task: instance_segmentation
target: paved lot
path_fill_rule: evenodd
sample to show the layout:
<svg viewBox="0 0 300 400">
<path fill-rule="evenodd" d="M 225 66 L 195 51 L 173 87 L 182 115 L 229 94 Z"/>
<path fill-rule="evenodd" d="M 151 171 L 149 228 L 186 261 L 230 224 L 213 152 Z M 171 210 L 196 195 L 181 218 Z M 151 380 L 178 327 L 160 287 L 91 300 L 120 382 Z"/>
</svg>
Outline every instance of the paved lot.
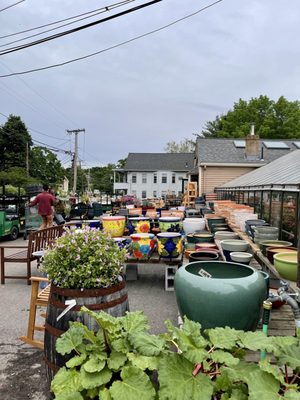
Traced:
<svg viewBox="0 0 300 400">
<path fill-rule="evenodd" d="M 49 398 L 47 384 L 45 376 L 43 357 L 43 352 L 27 345 L 20 341 L 19 337 L 25 334 L 27 328 L 28 310 L 30 298 L 31 287 L 27 285 L 25 280 L 7 280 L 5 285 L 0 285 L 0 319 L 1 323 L 0 336 L 0 400 L 45 400 Z M 143 310 L 147 316 L 153 333 L 157 333 L 165 331 L 164 321 L 169 318 L 175 325 L 177 321 L 177 309 L 174 292 L 166 291 L 164 279 L 165 269 L 164 265 L 150 264 L 139 264 L 138 269 L 138 280 L 127 282 L 130 310 Z M 25 268 L 25 264 L 8 264 L 12 274 L 20 274 Z M 21 238 L 14 242 L 1 240 L 0 244 L 11 245 L 23 245 L 27 243 Z M 40 271 L 33 264 L 32 275 L 40 275 Z"/>
</svg>

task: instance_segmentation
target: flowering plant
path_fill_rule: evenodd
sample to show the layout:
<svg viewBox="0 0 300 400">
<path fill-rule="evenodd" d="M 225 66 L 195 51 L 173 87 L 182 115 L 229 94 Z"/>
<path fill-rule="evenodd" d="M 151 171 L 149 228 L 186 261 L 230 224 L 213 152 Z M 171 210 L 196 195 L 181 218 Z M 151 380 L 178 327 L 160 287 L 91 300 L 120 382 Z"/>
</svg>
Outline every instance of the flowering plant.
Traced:
<svg viewBox="0 0 300 400">
<path fill-rule="evenodd" d="M 120 249 L 113 239 L 106 233 L 97 229 L 86 227 L 80 230 L 76 229 L 66 229 L 64 234 L 58 238 L 52 248 L 46 253 L 43 263 L 43 270 L 47 273 L 50 280 L 57 286 L 64 288 L 80 288 L 84 289 L 95 288 L 104 288 L 118 283 L 122 267 L 126 259 L 126 251 Z"/>
</svg>

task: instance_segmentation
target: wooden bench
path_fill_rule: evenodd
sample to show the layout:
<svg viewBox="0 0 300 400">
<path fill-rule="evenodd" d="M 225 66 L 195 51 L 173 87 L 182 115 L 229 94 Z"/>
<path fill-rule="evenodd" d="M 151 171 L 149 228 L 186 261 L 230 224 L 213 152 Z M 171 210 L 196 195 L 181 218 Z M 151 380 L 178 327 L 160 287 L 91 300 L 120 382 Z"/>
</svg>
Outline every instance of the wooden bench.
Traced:
<svg viewBox="0 0 300 400">
<path fill-rule="evenodd" d="M 27 245 L 21 246 L 8 246 L 4 245 L 0 246 L 1 266 L 0 264 L 1 272 L 1 284 L 5 284 L 5 279 L 26 279 L 29 286 L 31 283 L 30 279 L 31 275 L 31 263 L 39 258 L 33 255 L 33 253 L 44 249 L 51 245 L 63 232 L 64 227 L 63 225 L 60 225 L 48 228 L 47 228 L 30 233 Z M 26 275 L 7 275 L 5 271 L 5 267 L 7 263 L 25 263 L 27 268 Z M 17 250 L 14 252 L 6 255 L 7 250 Z"/>
<path fill-rule="evenodd" d="M 45 307 L 46 309 L 48 303 L 50 291 L 50 283 L 43 289 L 39 290 L 39 286 L 40 282 L 49 282 L 47 278 L 37 277 L 31 277 L 30 279 L 32 283 L 30 305 L 27 331 L 27 335 L 20 337 L 21 340 L 28 344 L 38 348 L 43 349 L 44 347 L 44 342 L 40 340 L 34 338 L 35 331 L 44 331 L 45 329 L 44 325 L 36 325 L 36 313 L 38 307 Z"/>
</svg>

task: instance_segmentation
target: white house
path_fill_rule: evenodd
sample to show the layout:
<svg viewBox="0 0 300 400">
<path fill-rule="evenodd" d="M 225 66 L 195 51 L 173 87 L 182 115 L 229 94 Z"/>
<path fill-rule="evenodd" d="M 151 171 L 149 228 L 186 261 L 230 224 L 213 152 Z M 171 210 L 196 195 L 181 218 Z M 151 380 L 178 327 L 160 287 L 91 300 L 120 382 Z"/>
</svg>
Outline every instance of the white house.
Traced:
<svg viewBox="0 0 300 400">
<path fill-rule="evenodd" d="M 170 194 L 177 196 L 182 194 L 183 190 L 184 184 L 188 177 L 187 173 L 194 167 L 194 153 L 129 153 L 125 164 L 124 168 L 114 170 L 114 193 L 119 194 L 123 194 L 134 195 L 140 199 L 160 197 Z"/>
</svg>

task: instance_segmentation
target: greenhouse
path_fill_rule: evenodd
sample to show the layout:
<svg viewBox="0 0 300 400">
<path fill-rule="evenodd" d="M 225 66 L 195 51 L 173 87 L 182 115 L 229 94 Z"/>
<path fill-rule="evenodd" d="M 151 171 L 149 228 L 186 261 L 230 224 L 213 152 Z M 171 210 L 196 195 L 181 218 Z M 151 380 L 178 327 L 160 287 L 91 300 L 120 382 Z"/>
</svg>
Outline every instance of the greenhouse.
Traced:
<svg viewBox="0 0 300 400">
<path fill-rule="evenodd" d="M 296 245 L 297 241 L 298 229 L 297 222 L 299 218 L 300 167 L 300 150 L 296 150 L 268 164 L 216 188 L 217 196 L 218 200 L 231 200 L 241 204 L 245 204 L 254 207 L 254 212 L 258 214 L 258 218 L 262 218 L 272 226 L 278 227 L 280 232 L 279 235 L 280 239 L 291 241 Z"/>
</svg>

